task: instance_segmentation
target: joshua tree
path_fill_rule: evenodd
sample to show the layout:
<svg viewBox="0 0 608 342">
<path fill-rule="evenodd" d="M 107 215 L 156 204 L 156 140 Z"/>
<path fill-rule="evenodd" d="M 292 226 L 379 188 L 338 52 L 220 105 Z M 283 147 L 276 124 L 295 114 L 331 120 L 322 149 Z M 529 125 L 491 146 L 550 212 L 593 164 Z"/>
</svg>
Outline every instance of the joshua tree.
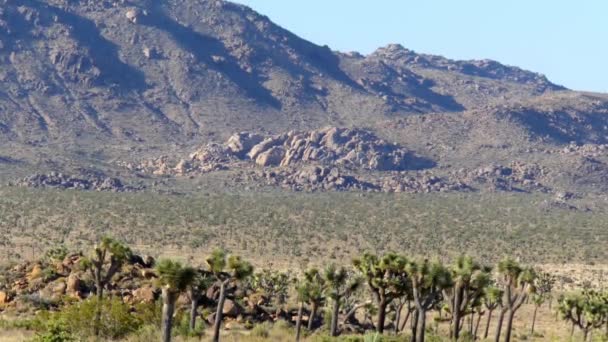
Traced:
<svg viewBox="0 0 608 342">
<path fill-rule="evenodd" d="M 304 272 L 304 278 L 296 286 L 297 300 L 299 304 L 296 326 L 296 341 L 300 340 L 301 326 L 304 304 L 307 303 L 311 305 L 311 308 L 308 320 L 308 329 L 312 330 L 312 325 L 317 308 L 324 302 L 325 296 L 324 298 L 325 282 L 317 268 L 312 268 Z"/>
<path fill-rule="evenodd" d="M 245 279 L 253 273 L 253 267 L 249 262 L 242 260 L 240 256 L 227 256 L 226 252 L 222 250 L 215 250 L 207 260 L 210 270 L 219 283 L 220 285 L 220 290 L 214 324 L 214 334 L 213 341 L 218 342 L 221 324 L 223 317 L 223 308 L 226 296 L 226 288 L 231 281 L 239 281 Z"/>
<path fill-rule="evenodd" d="M 485 289 L 482 301 L 484 305 L 487 310 L 488 315 L 487 319 L 483 338 L 485 339 L 488 337 L 489 329 L 492 317 L 494 310 L 501 306 L 502 306 L 502 302 L 503 292 L 500 288 L 493 286 L 489 286 Z"/>
<path fill-rule="evenodd" d="M 280 272 L 267 269 L 265 269 L 253 275 L 250 280 L 250 285 L 253 289 L 262 293 L 273 302 L 277 309 L 281 307 L 285 304 L 289 289 L 293 282 L 291 274 L 286 272 Z"/>
<path fill-rule="evenodd" d="M 563 319 L 571 321 L 574 326 L 578 326 L 582 331 L 584 335 L 584 341 L 591 340 L 591 331 L 601 327 L 608 323 L 608 303 L 606 296 L 594 291 L 590 290 L 580 294 L 576 293 L 567 295 L 559 300 L 558 305 L 558 310 L 561 314 Z"/>
<path fill-rule="evenodd" d="M 498 342 L 500 337 L 502 322 L 505 313 L 508 314 L 507 321 L 505 341 L 510 342 L 512 329 L 513 320 L 516 312 L 521 306 L 529 295 L 534 289 L 535 272 L 530 268 L 524 268 L 517 262 L 509 258 L 501 260 L 498 265 L 499 279 L 504 291 L 503 300 L 503 310 L 501 310 L 501 315 L 499 319 L 499 323 L 496 336 L 496 342 Z"/>
<path fill-rule="evenodd" d="M 421 342 L 425 341 L 426 312 L 435 306 L 441 299 L 441 292 L 452 284 L 450 273 L 440 262 L 431 262 L 425 260 L 421 262 L 410 262 L 407 267 L 408 273 L 411 281 L 414 300 L 417 312 L 417 325 L 413 339 L 417 342 Z"/>
<path fill-rule="evenodd" d="M 196 327 L 196 322 L 197 312 L 200 302 L 202 293 L 208 289 L 213 283 L 213 279 L 211 275 L 205 272 L 197 272 L 195 277 L 189 287 L 188 291 L 191 302 L 190 314 L 189 327 L 191 331 L 194 331 Z"/>
<path fill-rule="evenodd" d="M 296 342 L 300 342 L 301 330 L 301 324 L 302 320 L 304 303 L 308 301 L 308 290 L 305 283 L 303 284 L 299 284 L 296 286 L 297 302 L 299 303 L 296 324 Z"/>
<path fill-rule="evenodd" d="M 407 288 L 407 277 L 406 267 L 408 263 L 406 258 L 393 253 L 388 253 L 380 258 L 375 255 L 369 253 L 365 253 L 362 257 L 354 260 L 353 263 L 355 267 L 364 277 L 378 304 L 377 332 L 383 333 L 385 322 L 387 306 L 395 299 L 403 296 Z"/>
<path fill-rule="evenodd" d="M 162 260 L 157 263 L 156 268 L 159 277 L 158 282 L 161 287 L 163 304 L 162 311 L 162 341 L 167 342 L 171 341 L 172 321 L 176 302 L 179 295 L 193 285 L 197 274 L 193 268 L 185 266 L 178 262 L 170 260 Z"/>
<path fill-rule="evenodd" d="M 535 292 L 543 297 L 544 301 L 548 301 L 549 305 L 549 308 L 551 308 L 551 304 L 553 297 L 552 293 L 555 285 L 556 280 L 555 276 L 549 273 L 545 272 L 539 272 L 534 282 Z"/>
<path fill-rule="evenodd" d="M 413 295 L 412 290 L 410 282 L 406 282 L 404 288 L 404 292 L 402 296 L 394 300 L 395 314 L 394 330 L 395 334 L 399 333 L 404 327 L 408 320 L 412 310 L 411 303 L 412 305 Z M 407 308 L 407 313 L 405 318 L 401 324 L 401 317 L 404 306 Z"/>
<path fill-rule="evenodd" d="M 95 289 L 98 302 L 94 325 L 95 336 L 99 336 L 103 295 L 103 291 L 114 275 L 119 271 L 122 266 L 132 255 L 130 249 L 125 245 L 109 237 L 103 237 L 100 242 L 94 246 L 90 256 L 82 258 L 80 262 L 82 268 L 89 271 L 95 283 Z"/>
<path fill-rule="evenodd" d="M 459 340 L 460 331 L 462 327 L 461 321 L 472 303 L 478 300 L 483 294 L 485 287 L 489 284 L 491 277 L 489 268 L 483 267 L 468 256 L 459 256 L 450 269 L 453 285 L 443 290 L 443 295 L 446 300 L 452 315 L 452 320 L 451 324 L 452 328 L 451 335 L 455 340 Z"/>
<path fill-rule="evenodd" d="M 318 308 L 322 306 L 325 301 L 326 282 L 321 274 L 317 268 L 313 268 L 305 272 L 304 277 L 305 286 L 306 294 L 306 301 L 310 306 L 310 312 L 307 327 L 309 331 L 312 330 L 314 321 Z"/>
<path fill-rule="evenodd" d="M 333 264 L 331 264 L 325 269 L 323 278 L 326 285 L 325 288 L 327 296 L 332 299 L 333 303 L 331 324 L 330 331 L 331 336 L 338 336 L 338 317 L 342 298 L 348 295 L 357 289 L 360 285 L 360 280 L 355 277 L 350 277 L 348 271 L 343 267 L 337 267 Z"/>
</svg>

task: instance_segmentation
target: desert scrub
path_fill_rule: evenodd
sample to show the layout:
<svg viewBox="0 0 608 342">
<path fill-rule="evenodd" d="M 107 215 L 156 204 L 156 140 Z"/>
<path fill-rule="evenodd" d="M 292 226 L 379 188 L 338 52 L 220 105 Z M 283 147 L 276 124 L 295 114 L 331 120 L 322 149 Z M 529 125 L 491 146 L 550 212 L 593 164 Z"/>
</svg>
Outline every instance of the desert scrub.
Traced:
<svg viewBox="0 0 608 342">
<path fill-rule="evenodd" d="M 412 195 L 406 194 L 318 193 L 309 194 L 277 192 L 267 193 L 239 193 L 193 194 L 180 196 L 152 193 L 112 193 L 0 188 L 0 230 L 6 238 L 0 246 L 0 252 L 6 253 L 7 261 L 41 256 L 45 252 L 62 255 L 60 250 L 52 250 L 63 243 L 71 250 L 83 250 L 105 234 L 119 236 L 137 252 L 157 254 L 160 249 L 167 254 L 199 258 L 217 247 L 237 251 L 246 258 L 262 263 L 271 259 L 297 266 L 299 255 L 311 255 L 310 263 L 318 263 L 332 256 L 339 260 L 349 260 L 361 250 L 402 251 L 419 255 L 431 255 L 446 259 L 465 253 L 490 262 L 498 261 L 503 255 L 516 255 L 523 261 L 532 263 L 567 262 L 602 262 L 608 259 L 608 250 L 598 247 L 608 243 L 608 215 L 603 209 L 590 212 L 560 210 L 542 211 L 538 205 L 551 197 L 543 194 L 489 194 L 485 193 Z M 258 260 L 261 253 L 265 260 Z"/>
</svg>

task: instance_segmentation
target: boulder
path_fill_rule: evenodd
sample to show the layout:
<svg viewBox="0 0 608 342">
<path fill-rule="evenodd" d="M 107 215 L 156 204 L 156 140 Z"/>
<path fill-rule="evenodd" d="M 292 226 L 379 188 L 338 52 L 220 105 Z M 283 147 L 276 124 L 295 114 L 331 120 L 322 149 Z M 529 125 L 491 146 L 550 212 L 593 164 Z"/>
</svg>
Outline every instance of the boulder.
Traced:
<svg viewBox="0 0 608 342">
<path fill-rule="evenodd" d="M 275 146 L 268 150 L 258 155 L 256 159 L 256 164 L 260 166 L 276 166 L 280 165 L 282 160 L 285 155 L 285 150 L 283 147 Z"/>
<path fill-rule="evenodd" d="M 137 302 L 150 303 L 154 302 L 156 298 L 157 291 L 151 286 L 145 286 L 135 290 L 132 292 L 134 300 Z"/>
<path fill-rule="evenodd" d="M 10 300 L 10 298 L 7 292 L 5 291 L 0 291 L 0 304 L 5 304 L 9 302 Z"/>
<path fill-rule="evenodd" d="M 27 280 L 31 282 L 32 281 L 39 278 L 43 275 L 43 271 L 41 265 L 39 264 L 35 264 L 32 269 L 28 274 L 27 276 Z"/>
<path fill-rule="evenodd" d="M 232 135 L 228 140 L 226 144 L 227 147 L 230 152 L 238 156 L 243 157 L 256 145 L 260 143 L 264 139 L 261 135 L 250 133 L 243 132 Z"/>
<path fill-rule="evenodd" d="M 232 300 L 227 298 L 224 303 L 223 308 L 223 315 L 224 315 L 228 317 L 232 317 L 236 318 L 242 310 L 242 309 L 237 303 Z"/>
<path fill-rule="evenodd" d="M 68 276 L 66 284 L 66 290 L 65 290 L 68 295 L 74 295 L 79 296 L 80 293 L 83 285 L 83 283 L 79 276 L 80 275 L 74 274 L 76 273 L 72 273 Z"/>
</svg>

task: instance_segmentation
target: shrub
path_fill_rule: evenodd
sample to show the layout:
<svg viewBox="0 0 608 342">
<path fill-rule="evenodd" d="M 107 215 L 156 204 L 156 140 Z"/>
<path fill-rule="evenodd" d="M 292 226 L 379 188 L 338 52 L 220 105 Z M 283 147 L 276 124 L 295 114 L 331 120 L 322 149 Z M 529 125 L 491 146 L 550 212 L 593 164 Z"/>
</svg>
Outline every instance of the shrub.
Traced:
<svg viewBox="0 0 608 342">
<path fill-rule="evenodd" d="M 131 314 L 129 306 L 123 303 L 120 299 L 113 298 L 101 300 L 102 314 L 99 329 L 100 337 L 110 339 L 115 339 L 123 337 L 138 330 L 142 325 L 142 321 L 136 316 Z M 66 307 L 61 311 L 51 314 L 48 324 L 64 324 L 66 330 L 75 335 L 82 337 L 94 336 L 94 330 L 95 314 L 97 309 L 98 301 L 95 297 Z"/>
<path fill-rule="evenodd" d="M 46 328 L 46 331 L 37 335 L 33 340 L 33 342 L 69 342 L 76 341 L 76 338 L 69 331 L 65 322 L 57 320 L 59 321 L 51 321 Z"/>
<path fill-rule="evenodd" d="M 272 327 L 270 323 L 266 322 L 259 324 L 254 326 L 254 327 L 251 331 L 251 335 L 255 337 L 266 338 L 268 338 L 270 334 L 270 331 Z"/>
</svg>

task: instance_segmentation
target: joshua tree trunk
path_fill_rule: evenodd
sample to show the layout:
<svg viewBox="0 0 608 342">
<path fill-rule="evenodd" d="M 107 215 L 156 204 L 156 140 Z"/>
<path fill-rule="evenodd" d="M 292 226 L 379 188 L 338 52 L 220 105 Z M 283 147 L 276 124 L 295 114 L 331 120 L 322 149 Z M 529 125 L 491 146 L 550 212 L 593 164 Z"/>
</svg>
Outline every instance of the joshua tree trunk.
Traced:
<svg viewBox="0 0 608 342">
<path fill-rule="evenodd" d="M 397 306 L 396 311 L 394 325 L 394 333 L 397 334 L 399 333 L 399 329 L 401 317 L 401 313 L 403 308 L 403 304 L 401 304 Z"/>
<path fill-rule="evenodd" d="M 385 298 L 381 299 L 379 303 L 378 320 L 377 327 L 377 331 L 379 334 L 383 334 L 385 322 L 386 314 L 386 308 L 388 304 L 386 300 Z"/>
<path fill-rule="evenodd" d="M 408 305 L 408 310 L 404 320 L 403 321 L 400 326 L 399 331 L 403 331 L 410 317 L 413 310 Z"/>
<path fill-rule="evenodd" d="M 499 319 L 497 323 L 497 325 L 495 337 L 495 342 L 500 342 L 500 339 L 503 321 L 504 321 L 504 316 L 506 311 L 504 309 L 500 311 Z"/>
<path fill-rule="evenodd" d="M 196 294 L 194 290 L 191 290 L 190 293 L 191 301 L 190 316 L 189 325 L 190 331 L 194 331 L 196 327 L 196 323 L 197 311 L 199 303 L 199 298 L 197 294 Z"/>
<path fill-rule="evenodd" d="M 94 335 L 99 337 L 100 329 L 102 312 L 103 298 L 103 285 L 101 279 L 101 275 L 96 275 L 96 281 L 95 279 L 96 287 L 97 306 L 96 308 L 94 326 Z"/>
<path fill-rule="evenodd" d="M 538 307 L 536 304 L 534 310 L 533 315 L 531 329 L 531 335 L 533 335 L 534 334 L 535 324 L 537 313 Z"/>
<path fill-rule="evenodd" d="M 302 302 L 300 302 L 298 310 L 296 325 L 296 339 L 295 337 L 296 342 L 298 342 L 300 341 L 301 329 L 301 325 L 303 313 L 303 309 L 304 303 Z"/>
<path fill-rule="evenodd" d="M 584 337 L 583 341 L 587 342 L 588 340 L 589 342 L 588 336 L 589 338 L 589 329 L 587 328 L 583 330 Z"/>
<path fill-rule="evenodd" d="M 493 310 L 488 310 L 488 316 L 485 328 L 485 330 L 483 338 L 486 339 L 488 337 L 489 329 L 491 321 Z"/>
<path fill-rule="evenodd" d="M 426 316 L 426 312 L 422 310 L 418 310 L 418 325 L 416 335 L 416 342 L 424 342 L 425 340 L 425 336 Z"/>
<path fill-rule="evenodd" d="M 338 298 L 335 298 L 333 302 L 332 314 L 331 327 L 331 336 L 333 336 L 334 337 L 338 335 L 338 319 L 340 303 Z"/>
<path fill-rule="evenodd" d="M 507 319 L 508 319 L 507 323 L 506 330 L 505 342 L 510 342 L 511 340 L 512 325 L 514 317 L 515 311 L 513 310 L 509 310 L 509 313 Z"/>
<path fill-rule="evenodd" d="M 162 332 L 162 342 L 171 342 L 171 337 L 172 323 L 175 305 L 175 295 L 165 288 L 163 288 L 162 291 L 163 306 L 162 309 L 162 324 L 161 328 Z"/>
<path fill-rule="evenodd" d="M 474 324 L 474 317 L 475 313 L 473 311 L 469 317 L 469 332 L 472 336 Z"/>
<path fill-rule="evenodd" d="M 415 342 L 417 341 L 417 337 L 418 317 L 418 313 L 417 309 L 415 309 L 411 322 L 411 329 L 412 333 L 411 342 Z"/>
<path fill-rule="evenodd" d="M 456 342 L 459 338 L 460 330 L 461 312 L 460 308 L 461 304 L 460 295 L 461 293 L 459 285 L 454 290 L 454 300 L 452 318 L 452 323 L 453 331 L 451 335 Z"/>
<path fill-rule="evenodd" d="M 480 324 L 482 315 L 478 313 L 477 319 L 473 333 L 474 340 L 478 339 L 477 338 L 478 331 Z"/>
<path fill-rule="evenodd" d="M 311 311 L 309 317 L 307 325 L 307 327 L 309 331 L 312 330 L 314 321 L 316 315 L 317 309 L 317 305 L 316 303 L 312 303 L 311 307 Z"/>
<path fill-rule="evenodd" d="M 214 329 L 213 342 L 219 342 L 220 329 L 223 317 L 223 310 L 225 299 L 226 291 L 226 287 L 228 283 L 228 280 L 226 280 L 221 283 L 217 309 L 216 312 L 214 324 Z"/>
</svg>

